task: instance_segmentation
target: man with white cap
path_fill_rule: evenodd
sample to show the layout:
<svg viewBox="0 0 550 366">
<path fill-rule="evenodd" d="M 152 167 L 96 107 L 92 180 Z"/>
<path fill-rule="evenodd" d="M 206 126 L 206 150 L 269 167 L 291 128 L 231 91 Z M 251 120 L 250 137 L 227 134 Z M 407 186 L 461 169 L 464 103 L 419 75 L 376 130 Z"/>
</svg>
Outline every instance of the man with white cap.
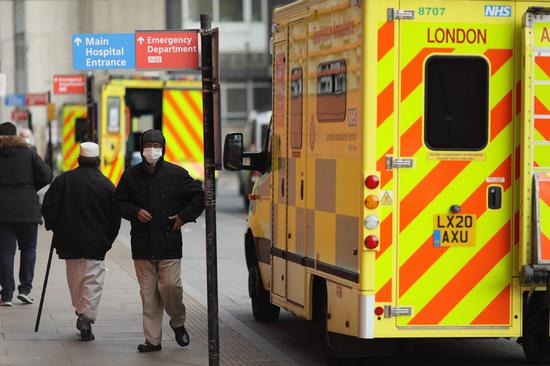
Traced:
<svg viewBox="0 0 550 366">
<path fill-rule="evenodd" d="M 91 326 L 95 321 L 102 292 L 105 273 L 104 258 L 118 234 L 121 218 L 114 213 L 112 203 L 115 187 L 100 171 L 99 146 L 92 142 L 83 142 L 80 146 L 79 167 L 64 173 L 56 178 L 45 195 L 42 210 L 45 221 L 46 229 L 53 231 L 53 244 L 60 259 L 66 260 L 67 279 L 73 305 L 78 318 L 76 325 L 81 334 L 81 341 L 90 341 L 95 339 Z"/>
</svg>

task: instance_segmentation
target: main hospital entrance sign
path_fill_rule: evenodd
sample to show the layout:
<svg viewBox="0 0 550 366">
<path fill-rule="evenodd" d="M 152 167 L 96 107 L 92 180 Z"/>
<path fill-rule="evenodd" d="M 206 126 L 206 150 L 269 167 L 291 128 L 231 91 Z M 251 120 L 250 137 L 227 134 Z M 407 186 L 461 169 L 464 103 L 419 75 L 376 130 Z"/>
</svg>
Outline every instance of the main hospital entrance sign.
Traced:
<svg viewBox="0 0 550 366">
<path fill-rule="evenodd" d="M 136 31 L 135 33 L 117 34 L 76 34 L 72 35 L 73 59 L 73 68 L 79 70 L 110 69 L 195 69 L 199 68 L 198 57 L 198 31 Z"/>
</svg>

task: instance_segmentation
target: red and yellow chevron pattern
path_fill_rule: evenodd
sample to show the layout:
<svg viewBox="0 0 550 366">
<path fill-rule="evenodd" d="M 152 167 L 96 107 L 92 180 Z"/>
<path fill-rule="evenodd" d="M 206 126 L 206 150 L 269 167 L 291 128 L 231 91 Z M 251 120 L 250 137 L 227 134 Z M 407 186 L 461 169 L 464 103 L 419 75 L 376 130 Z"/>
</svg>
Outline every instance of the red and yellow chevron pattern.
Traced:
<svg viewBox="0 0 550 366">
<path fill-rule="evenodd" d="M 204 169 L 203 165 L 204 159 L 203 130 L 202 95 L 200 90 L 165 89 L 163 92 L 163 133 L 166 139 L 166 160 L 184 167 L 194 178 L 204 180 Z"/>
<path fill-rule="evenodd" d="M 399 169 L 398 174 L 398 263 L 397 305 L 412 307 L 413 315 L 409 317 L 398 317 L 399 326 L 440 326 L 509 325 L 511 320 L 512 211 L 512 177 L 513 156 L 510 152 L 514 142 L 513 119 L 514 66 L 512 56 L 513 36 L 507 27 L 491 26 L 489 31 L 506 33 L 498 39 L 512 40 L 507 43 L 500 41 L 495 45 L 460 45 L 455 48 L 445 47 L 428 47 L 407 37 L 418 32 L 417 24 L 401 23 L 401 63 L 400 78 L 399 157 L 412 157 L 416 163 L 414 169 Z M 433 54 L 483 54 L 490 66 L 490 98 L 489 141 L 481 160 L 438 160 L 427 158 L 430 151 L 424 144 L 423 126 L 424 102 L 423 72 L 426 59 Z M 446 214 L 453 203 L 462 206 L 461 213 L 477 215 L 477 243 L 471 247 L 434 247 L 433 218 L 435 214 Z M 490 185 L 499 185 L 503 191 L 502 208 L 498 210 L 487 209 L 487 191 Z"/>
<path fill-rule="evenodd" d="M 78 164 L 79 144 L 75 139 L 75 126 L 77 118 L 85 118 L 86 116 L 87 110 L 85 105 L 64 105 L 62 108 L 61 118 L 63 122 L 62 133 L 62 171 L 67 171 L 76 168 Z"/>
<path fill-rule="evenodd" d="M 103 156 L 102 167 L 102 171 L 104 175 L 116 185 L 117 185 L 122 175 L 125 168 L 125 154 L 120 150 L 124 148 L 125 141 L 123 135 L 118 135 L 108 136 L 104 136 L 104 138 L 109 140 L 103 142 L 107 144 L 116 147 L 107 154 Z"/>
</svg>

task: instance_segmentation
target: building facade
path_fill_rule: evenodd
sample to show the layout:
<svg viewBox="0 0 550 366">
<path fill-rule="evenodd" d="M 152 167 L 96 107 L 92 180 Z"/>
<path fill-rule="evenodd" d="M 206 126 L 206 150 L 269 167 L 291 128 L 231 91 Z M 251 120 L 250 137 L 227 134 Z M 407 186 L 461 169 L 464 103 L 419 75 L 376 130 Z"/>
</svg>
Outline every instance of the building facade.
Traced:
<svg viewBox="0 0 550 366">
<path fill-rule="evenodd" d="M 71 35 L 75 33 L 131 33 L 136 30 L 153 29 L 199 29 L 199 14 L 212 13 L 214 27 L 220 27 L 221 100 L 223 131 L 241 128 L 251 110 L 263 111 L 271 109 L 271 59 L 269 48 L 272 8 L 290 1 L 276 0 L 1 0 L 0 5 L 0 73 L 7 74 L 7 93 L 40 93 L 52 90 L 53 74 L 79 74 L 72 67 Z M 46 107 L 31 107 L 34 130 L 40 152 L 44 152 L 46 136 Z M 133 71 L 101 71 L 94 71 L 95 83 L 95 93 L 99 96 L 100 85 L 111 75 L 135 75 L 144 73 Z M 52 95 L 52 100 L 58 107 L 65 103 L 85 103 L 85 95 L 64 96 Z M 4 105 L 3 99 L 0 106 L 0 116 L 3 121 L 10 119 L 13 107 Z M 166 72 L 150 72 L 146 75 L 163 77 Z"/>
</svg>

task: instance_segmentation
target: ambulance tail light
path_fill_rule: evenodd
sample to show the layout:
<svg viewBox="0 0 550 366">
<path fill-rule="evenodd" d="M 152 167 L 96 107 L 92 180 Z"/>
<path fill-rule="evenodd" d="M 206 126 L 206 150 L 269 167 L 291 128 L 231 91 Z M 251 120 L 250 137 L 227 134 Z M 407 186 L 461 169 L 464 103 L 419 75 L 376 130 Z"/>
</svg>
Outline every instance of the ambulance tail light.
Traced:
<svg viewBox="0 0 550 366">
<path fill-rule="evenodd" d="M 373 235 L 370 235 L 365 238 L 364 244 L 367 249 L 375 249 L 377 248 L 379 244 L 379 240 L 377 236 Z"/>
<path fill-rule="evenodd" d="M 376 307 L 374 311 L 375 315 L 380 317 L 381 316 L 384 314 L 384 308 L 380 306 L 379 306 L 377 307 Z"/>
<path fill-rule="evenodd" d="M 376 195 L 372 194 L 370 195 L 368 195 L 365 199 L 365 206 L 369 209 L 374 209 L 378 207 L 379 205 L 379 199 Z"/>
<path fill-rule="evenodd" d="M 379 217 L 375 215 L 368 215 L 365 219 L 364 223 L 366 228 L 370 230 L 375 230 L 379 225 Z"/>
<path fill-rule="evenodd" d="M 370 189 L 374 189 L 378 187 L 379 183 L 379 179 L 377 176 L 373 175 L 369 175 L 365 180 L 365 186 Z"/>
</svg>

